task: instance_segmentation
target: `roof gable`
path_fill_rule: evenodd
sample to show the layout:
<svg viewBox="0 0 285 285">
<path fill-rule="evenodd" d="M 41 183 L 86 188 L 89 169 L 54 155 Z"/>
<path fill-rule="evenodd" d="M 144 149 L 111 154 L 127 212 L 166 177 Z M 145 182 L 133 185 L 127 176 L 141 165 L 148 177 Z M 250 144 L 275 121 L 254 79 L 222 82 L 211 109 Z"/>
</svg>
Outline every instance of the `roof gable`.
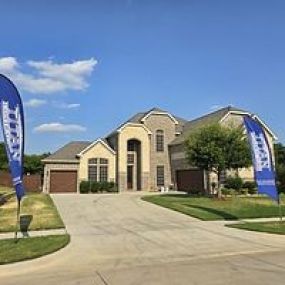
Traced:
<svg viewBox="0 0 285 285">
<path fill-rule="evenodd" d="M 80 157 L 85 153 L 91 149 L 97 144 L 99 143 L 103 145 L 107 150 L 114 154 L 115 154 L 115 152 L 108 144 L 104 139 L 98 139 L 96 140 L 78 153 L 77 154 L 77 155 L 75 156 Z"/>
<path fill-rule="evenodd" d="M 143 124 L 143 122 L 142 120 L 146 117 L 150 115 L 150 113 L 156 113 L 163 114 L 167 115 L 167 114 L 171 116 L 173 120 L 174 120 L 180 125 L 182 126 L 188 121 L 184 119 L 173 115 L 166 111 L 159 108 L 153 108 L 145 112 L 140 112 L 134 115 L 125 122 L 123 123 L 108 135 L 107 134 L 107 138 L 110 137 L 115 134 L 127 124 L 130 123 L 139 124 Z"/>
<path fill-rule="evenodd" d="M 229 114 L 247 115 L 254 116 L 263 126 L 272 136 L 275 140 L 277 138 L 274 134 L 264 122 L 255 115 L 254 115 L 247 111 L 230 106 L 227 107 L 223 108 L 211 113 L 207 114 L 196 119 L 190 121 L 185 124 L 181 135 L 173 140 L 170 144 L 171 145 L 175 145 L 183 143 L 187 137 L 201 128 L 210 124 L 213 124 L 218 123 L 225 119 Z"/>
</svg>

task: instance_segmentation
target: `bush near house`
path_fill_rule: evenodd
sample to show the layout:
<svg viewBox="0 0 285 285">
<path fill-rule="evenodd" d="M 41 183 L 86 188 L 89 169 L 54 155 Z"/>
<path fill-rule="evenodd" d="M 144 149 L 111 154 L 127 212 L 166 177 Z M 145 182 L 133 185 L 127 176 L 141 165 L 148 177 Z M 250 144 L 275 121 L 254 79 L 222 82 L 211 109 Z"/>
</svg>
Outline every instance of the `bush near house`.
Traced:
<svg viewBox="0 0 285 285">
<path fill-rule="evenodd" d="M 84 194 L 91 193 L 109 193 L 118 192 L 118 190 L 117 185 L 113 182 L 102 182 L 86 181 L 82 181 L 80 184 L 80 193 Z"/>
<path fill-rule="evenodd" d="M 254 195 L 252 194 L 257 194 L 257 186 L 255 182 L 253 181 L 243 181 L 240 177 L 236 176 L 237 177 L 228 177 L 225 182 L 224 188 L 222 189 L 222 193 L 225 195 L 229 195 L 240 194 L 245 195 L 249 194 Z"/>
<path fill-rule="evenodd" d="M 257 194 L 257 187 L 256 182 L 252 181 L 245 181 L 243 184 L 242 188 L 245 189 L 249 190 L 248 191 L 248 194 Z"/>
<path fill-rule="evenodd" d="M 243 181 L 240 177 L 236 176 L 237 177 L 233 177 L 229 176 L 231 177 L 227 177 L 225 183 L 224 182 L 224 187 L 228 189 L 233 189 L 237 191 L 241 190 L 243 185 Z"/>
</svg>

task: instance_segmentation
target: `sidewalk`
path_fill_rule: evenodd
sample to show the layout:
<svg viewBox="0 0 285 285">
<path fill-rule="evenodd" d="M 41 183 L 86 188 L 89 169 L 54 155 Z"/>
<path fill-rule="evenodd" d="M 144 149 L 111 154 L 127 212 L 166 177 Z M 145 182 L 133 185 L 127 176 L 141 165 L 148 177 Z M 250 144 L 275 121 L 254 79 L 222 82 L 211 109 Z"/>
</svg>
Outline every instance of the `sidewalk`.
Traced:
<svg viewBox="0 0 285 285">
<path fill-rule="evenodd" d="M 246 219 L 242 219 L 239 221 L 244 222 L 265 222 L 280 221 L 280 217 L 273 217 L 271 218 L 260 218 Z M 283 217 L 282 221 L 285 221 L 285 217 Z"/>
<path fill-rule="evenodd" d="M 41 236 L 56 235 L 62 235 L 67 233 L 66 229 L 64 228 L 62 229 L 43 230 L 36 231 L 20 232 L 18 232 L 18 238 L 33 237 Z M 13 232 L 10 232 L 6 233 L 0 233 L 0 240 L 6 239 L 10 239 L 14 238 L 15 233 Z"/>
</svg>

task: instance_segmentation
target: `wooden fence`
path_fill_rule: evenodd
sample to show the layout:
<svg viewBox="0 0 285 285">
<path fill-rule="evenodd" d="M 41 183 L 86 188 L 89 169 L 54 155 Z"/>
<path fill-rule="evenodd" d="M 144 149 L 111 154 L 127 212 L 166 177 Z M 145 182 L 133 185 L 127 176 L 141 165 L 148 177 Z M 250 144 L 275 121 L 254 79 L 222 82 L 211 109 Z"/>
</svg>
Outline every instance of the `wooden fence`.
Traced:
<svg viewBox="0 0 285 285">
<path fill-rule="evenodd" d="M 42 178 L 40 174 L 34 174 L 32 175 L 24 175 L 23 179 L 25 190 L 29 192 L 41 192 L 42 190 Z M 11 176 L 9 172 L 4 171 L 0 171 L 0 185 L 3 186 L 9 187 L 13 187 L 12 182 Z"/>
</svg>

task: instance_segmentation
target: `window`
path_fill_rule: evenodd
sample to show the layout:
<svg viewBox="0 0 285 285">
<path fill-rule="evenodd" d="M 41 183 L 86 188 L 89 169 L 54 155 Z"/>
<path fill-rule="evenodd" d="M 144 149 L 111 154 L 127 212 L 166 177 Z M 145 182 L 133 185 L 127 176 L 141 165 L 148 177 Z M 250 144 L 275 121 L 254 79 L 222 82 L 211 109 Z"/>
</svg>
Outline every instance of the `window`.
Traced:
<svg viewBox="0 0 285 285">
<path fill-rule="evenodd" d="M 100 182 L 103 182 L 108 181 L 108 166 L 100 166 Z"/>
<path fill-rule="evenodd" d="M 88 179 L 89 181 L 93 181 L 97 182 L 98 181 L 97 178 L 97 158 L 93 158 L 88 160 Z"/>
<path fill-rule="evenodd" d="M 97 164 L 96 166 L 90 165 L 89 164 L 88 171 L 88 179 L 89 181 L 93 181 L 97 182 Z"/>
<path fill-rule="evenodd" d="M 134 164 L 134 153 L 128 153 L 127 159 L 127 163 L 130 164 Z"/>
<path fill-rule="evenodd" d="M 157 166 L 157 186 L 164 186 L 165 182 L 164 184 L 164 166 Z"/>
<path fill-rule="evenodd" d="M 88 180 L 91 181 L 98 182 L 98 181 L 102 182 L 104 181 L 108 181 L 108 159 L 102 158 L 92 158 L 88 160 Z"/>
<path fill-rule="evenodd" d="M 164 150 L 164 131 L 162 130 L 157 130 L 156 133 L 156 151 L 161 152 L 165 151 Z"/>
</svg>

